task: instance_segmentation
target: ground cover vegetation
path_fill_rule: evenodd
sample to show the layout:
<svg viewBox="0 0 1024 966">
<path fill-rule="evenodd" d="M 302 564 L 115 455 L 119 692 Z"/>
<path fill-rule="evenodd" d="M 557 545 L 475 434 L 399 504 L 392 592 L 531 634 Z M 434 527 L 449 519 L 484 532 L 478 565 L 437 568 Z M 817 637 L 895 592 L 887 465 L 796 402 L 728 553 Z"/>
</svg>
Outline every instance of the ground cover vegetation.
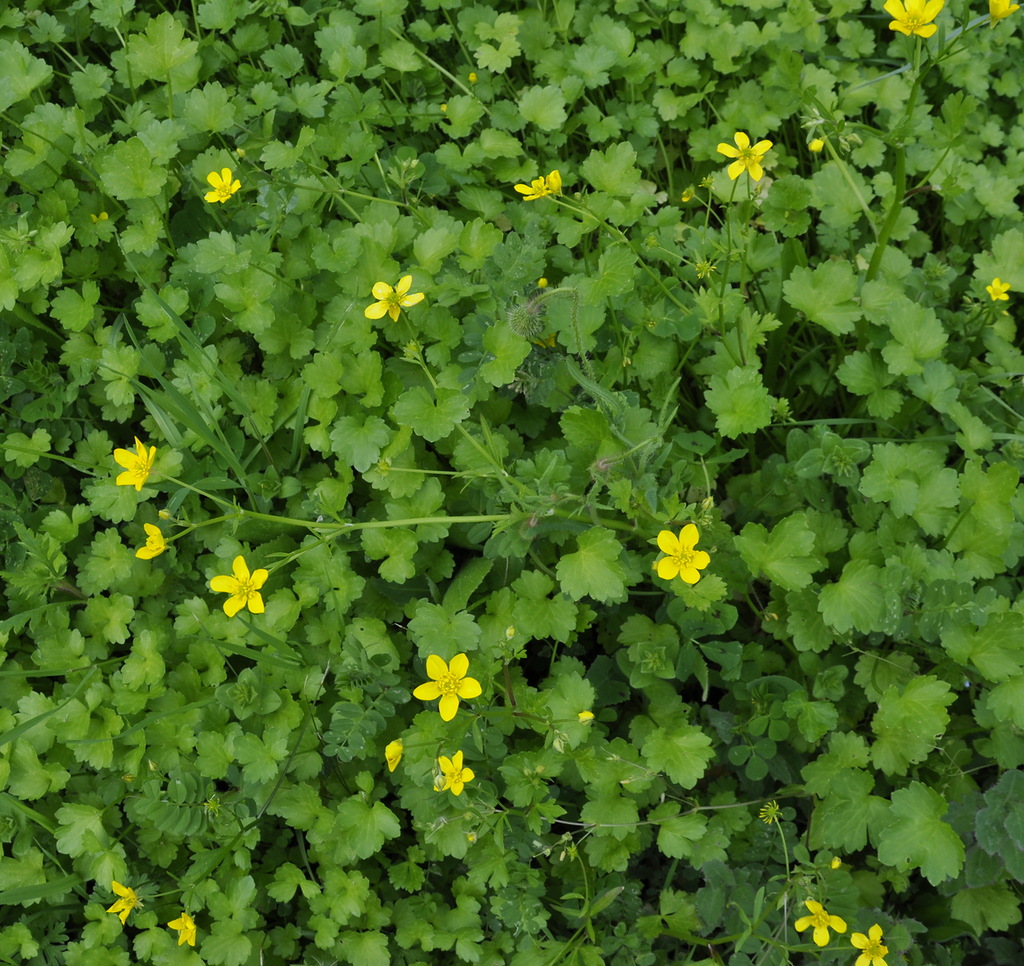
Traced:
<svg viewBox="0 0 1024 966">
<path fill-rule="evenodd" d="M 43 964 L 580 964 L 940 966 L 1019 964 L 1024 870 L 1023 363 L 1015 319 L 1024 286 L 1022 12 L 1008 1 L 546 0 L 345 0 L 23 0 L 0 11 L 0 404 L 0 589 L 0 962 Z"/>
</svg>

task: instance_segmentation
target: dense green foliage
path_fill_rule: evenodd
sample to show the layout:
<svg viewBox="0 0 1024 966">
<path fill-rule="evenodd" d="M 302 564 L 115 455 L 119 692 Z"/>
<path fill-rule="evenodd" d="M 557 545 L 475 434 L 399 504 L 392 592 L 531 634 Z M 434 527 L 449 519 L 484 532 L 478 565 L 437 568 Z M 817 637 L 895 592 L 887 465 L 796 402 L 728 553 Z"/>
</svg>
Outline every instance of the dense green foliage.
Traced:
<svg viewBox="0 0 1024 966">
<path fill-rule="evenodd" d="M 1024 288 L 1022 10 L 992 22 L 983 4 L 948 3 L 931 37 L 896 33 L 881 5 L 857 0 L 541 0 L 344 0 L 23 0 L 0 14 L 0 431 L 0 592 L 0 964 L 321 964 L 854 964 L 873 924 L 883 929 L 887 965 L 1019 964 L 1024 873 L 1024 490 L 1024 366 L 1014 316 Z M 656 574 L 659 546 L 693 523 L 711 563 L 668 580 Z M 773 145 L 734 180 L 727 151 L 740 132 Z M 808 899 L 848 927 L 807 931 Z M 469 667 L 424 689 L 460 653 Z"/>
</svg>

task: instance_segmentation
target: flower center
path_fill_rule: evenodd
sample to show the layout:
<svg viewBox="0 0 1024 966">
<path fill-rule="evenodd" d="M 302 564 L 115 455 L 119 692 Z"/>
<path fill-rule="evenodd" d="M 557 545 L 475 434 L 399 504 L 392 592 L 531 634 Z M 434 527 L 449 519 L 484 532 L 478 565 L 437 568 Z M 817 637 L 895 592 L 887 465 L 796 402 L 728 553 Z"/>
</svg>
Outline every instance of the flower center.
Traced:
<svg viewBox="0 0 1024 966">
<path fill-rule="evenodd" d="M 254 582 L 251 577 L 246 580 L 242 580 L 238 581 L 238 589 L 236 592 L 238 596 L 244 597 L 247 599 L 257 593 L 257 589 L 254 585 Z"/>
<path fill-rule="evenodd" d="M 443 675 L 436 682 L 439 689 L 443 695 L 450 694 L 457 694 L 460 684 L 461 679 L 450 672 Z"/>
<path fill-rule="evenodd" d="M 679 553 L 673 558 L 681 569 L 697 569 L 693 567 L 694 551 L 690 550 L 680 549 Z"/>
<path fill-rule="evenodd" d="M 830 924 L 829 919 L 829 915 L 823 908 L 822 910 L 812 913 L 812 923 L 815 928 L 828 928 Z"/>
</svg>

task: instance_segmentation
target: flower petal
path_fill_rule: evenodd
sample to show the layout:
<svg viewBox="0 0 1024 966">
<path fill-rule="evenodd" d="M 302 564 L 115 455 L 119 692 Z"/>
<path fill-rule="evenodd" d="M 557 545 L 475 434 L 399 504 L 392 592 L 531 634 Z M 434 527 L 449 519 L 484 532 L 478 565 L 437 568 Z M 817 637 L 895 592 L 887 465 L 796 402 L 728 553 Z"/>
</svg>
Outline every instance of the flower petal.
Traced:
<svg viewBox="0 0 1024 966">
<path fill-rule="evenodd" d="M 234 558 L 232 565 L 232 572 L 236 579 L 241 583 L 245 583 L 249 581 L 251 575 L 245 561 L 244 556 L 239 555 Z"/>
<path fill-rule="evenodd" d="M 461 777 L 463 783 L 470 781 L 475 777 L 475 772 L 471 769 L 467 767 L 462 769 Z"/>
<path fill-rule="evenodd" d="M 245 603 L 245 599 L 242 595 L 236 594 L 227 599 L 224 603 L 223 607 L 225 614 L 229 617 L 235 616 L 243 607 Z"/>
<path fill-rule="evenodd" d="M 657 539 L 657 544 L 660 551 L 671 556 L 678 556 L 680 552 L 680 540 L 671 530 L 663 530 L 659 532 Z"/>
<path fill-rule="evenodd" d="M 437 655 L 431 653 L 426 660 L 426 669 L 428 676 L 435 681 L 449 673 L 449 668 L 447 663 Z"/>
<path fill-rule="evenodd" d="M 441 696 L 441 692 L 438 684 L 434 681 L 430 681 L 418 686 L 414 691 L 413 696 L 421 700 L 435 700 Z"/>
<path fill-rule="evenodd" d="M 261 614 L 265 612 L 264 602 L 262 596 L 257 592 L 253 592 L 248 595 L 246 603 L 250 612 L 256 614 Z"/>
<path fill-rule="evenodd" d="M 210 587 L 214 592 L 234 594 L 238 589 L 238 582 L 234 577 L 227 575 L 218 575 L 211 579 L 210 583 Z"/>
<path fill-rule="evenodd" d="M 829 944 L 829 936 L 828 929 L 823 926 L 816 926 L 813 933 L 813 942 L 821 948 Z"/>
<path fill-rule="evenodd" d="M 482 692 L 482 688 L 479 682 L 475 679 L 471 677 L 464 677 L 461 681 L 457 693 L 458 697 L 462 699 L 468 700 L 479 697 Z"/>
<path fill-rule="evenodd" d="M 387 302 L 379 301 L 368 306 L 364 311 L 364 317 L 371 319 L 379 319 L 389 312 L 390 307 Z"/>
<path fill-rule="evenodd" d="M 728 166 L 727 172 L 730 179 L 735 181 L 746 168 L 745 163 L 741 160 L 737 160 Z"/>
<path fill-rule="evenodd" d="M 658 561 L 656 567 L 656 571 L 659 577 L 666 580 L 670 580 L 676 577 L 680 573 L 680 569 L 678 559 L 674 557 L 665 557 Z"/>
<path fill-rule="evenodd" d="M 412 285 L 412 275 L 410 274 L 401 278 L 394 290 L 396 295 L 403 296 L 409 291 Z"/>
<path fill-rule="evenodd" d="M 402 298 L 399 304 L 403 307 L 407 308 L 417 304 L 425 298 L 425 293 L 413 293 Z"/>
<path fill-rule="evenodd" d="M 679 544 L 682 551 L 686 553 L 692 552 L 700 537 L 698 528 L 694 524 L 690 523 L 685 525 L 682 529 L 679 536 Z"/>
<path fill-rule="evenodd" d="M 448 693 L 441 696 L 439 704 L 439 710 L 442 720 L 447 722 L 453 719 L 457 713 L 459 702 L 459 698 L 454 693 Z"/>
<path fill-rule="evenodd" d="M 391 286 L 381 281 L 374 283 L 371 290 L 373 297 L 379 301 L 387 299 L 394 292 Z"/>
<path fill-rule="evenodd" d="M 718 144 L 716 151 L 730 158 L 737 158 L 739 154 L 738 148 L 723 142 Z"/>
<path fill-rule="evenodd" d="M 746 150 L 750 145 L 750 140 L 748 135 L 744 132 L 735 132 L 734 140 L 741 152 Z"/>
<path fill-rule="evenodd" d="M 465 653 L 461 653 L 454 656 L 448 665 L 448 672 L 458 678 L 463 678 L 467 674 L 469 667 L 469 659 Z"/>
<path fill-rule="evenodd" d="M 265 569 L 260 568 L 252 572 L 250 576 L 250 585 L 254 591 L 261 588 L 269 577 L 269 572 Z"/>
</svg>

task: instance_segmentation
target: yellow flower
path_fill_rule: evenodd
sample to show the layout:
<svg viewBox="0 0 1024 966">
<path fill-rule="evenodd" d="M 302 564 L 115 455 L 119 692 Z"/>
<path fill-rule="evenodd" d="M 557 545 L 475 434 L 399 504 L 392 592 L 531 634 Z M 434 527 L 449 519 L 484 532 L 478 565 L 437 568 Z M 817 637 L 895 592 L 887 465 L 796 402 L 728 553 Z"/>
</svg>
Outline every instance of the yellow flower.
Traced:
<svg viewBox="0 0 1024 966">
<path fill-rule="evenodd" d="M 682 528 L 678 538 L 671 531 L 663 530 L 658 535 L 657 542 L 660 550 L 667 555 L 657 562 L 656 568 L 659 578 L 670 580 L 679 575 L 686 583 L 695 584 L 700 578 L 699 570 L 705 569 L 710 564 L 710 556 L 706 552 L 695 550 L 695 546 L 699 539 L 699 532 L 695 524 L 688 524 Z"/>
<path fill-rule="evenodd" d="M 389 743 L 385 749 L 385 758 L 389 772 L 393 772 L 400 762 L 403 754 L 404 746 L 400 738 Z"/>
<path fill-rule="evenodd" d="M 994 26 L 997 21 L 1005 18 L 1014 12 L 1020 9 L 1020 5 L 1015 3 L 1011 4 L 1009 0 L 989 0 L 989 8 L 991 21 L 989 26 Z"/>
<path fill-rule="evenodd" d="M 779 818 L 781 811 L 776 801 L 772 800 L 759 810 L 758 816 L 761 821 L 768 825 L 779 822 Z"/>
<path fill-rule="evenodd" d="M 525 196 L 523 200 L 527 201 L 536 200 L 549 195 L 561 193 L 562 183 L 560 172 L 556 169 L 546 176 L 533 180 L 529 185 L 519 184 L 514 186 L 514 190 Z"/>
<path fill-rule="evenodd" d="M 381 319 L 386 313 L 394 321 L 398 320 L 402 308 L 407 308 L 417 304 L 426 297 L 423 293 L 408 294 L 412 284 L 412 275 L 406 275 L 400 279 L 395 289 L 383 282 L 376 282 L 372 288 L 372 296 L 379 301 L 367 307 L 364 311 L 365 317 L 371 319 Z"/>
<path fill-rule="evenodd" d="M 707 260 L 697 261 L 695 265 L 695 269 L 698 279 L 706 279 L 718 269 L 714 264 Z"/>
<path fill-rule="evenodd" d="M 233 575 L 216 575 L 210 582 L 211 589 L 216 592 L 227 593 L 231 595 L 222 607 L 227 616 L 232 617 L 246 606 L 251 613 L 258 614 L 264 613 L 264 603 L 259 591 L 270 575 L 266 569 L 258 569 L 250 573 L 243 556 L 239 555 L 233 561 Z"/>
<path fill-rule="evenodd" d="M 828 929 L 833 929 L 839 933 L 844 933 L 848 925 L 840 917 L 828 914 L 821 904 L 813 900 L 806 900 L 805 905 L 812 914 L 796 920 L 794 926 L 797 931 L 801 932 L 812 926 L 814 927 L 813 938 L 816 945 L 820 947 L 826 946 L 830 939 Z"/>
<path fill-rule="evenodd" d="M 936 25 L 931 23 L 943 8 L 945 0 L 907 0 L 906 4 L 898 0 L 887 0 L 883 9 L 894 18 L 889 25 L 891 29 L 907 36 L 915 35 L 925 38 L 931 37 L 938 29 Z"/>
<path fill-rule="evenodd" d="M 468 75 L 469 82 L 473 84 L 477 83 L 478 79 L 476 72 L 470 72 Z"/>
<path fill-rule="evenodd" d="M 456 796 L 461 794 L 466 783 L 470 781 L 475 777 L 475 773 L 469 768 L 463 767 L 463 753 L 460 749 L 452 758 L 440 756 L 438 760 L 440 768 L 444 777 L 444 784 L 439 789 L 435 785 L 435 790 L 443 791 L 450 790 Z"/>
<path fill-rule="evenodd" d="M 195 946 L 197 932 L 195 922 L 189 914 L 182 912 L 178 919 L 172 921 L 167 924 L 169 928 L 177 930 L 179 934 L 177 945 L 181 945 L 187 942 L 191 946 Z"/>
<path fill-rule="evenodd" d="M 140 905 L 141 901 L 135 891 L 115 881 L 112 881 L 112 889 L 119 898 L 107 911 L 118 915 L 123 925 L 131 910 Z"/>
<path fill-rule="evenodd" d="M 773 146 L 773 141 L 763 140 L 751 145 L 748 135 L 743 132 L 737 132 L 734 137 L 736 147 L 725 143 L 719 143 L 717 151 L 727 157 L 736 159 L 729 166 L 727 170 L 730 179 L 735 180 L 745 169 L 754 181 L 758 181 L 762 178 L 764 173 L 761 163 L 768 150 Z"/>
<path fill-rule="evenodd" d="M 139 548 L 136 552 L 135 556 L 140 559 L 149 560 L 154 558 L 165 551 L 167 546 L 159 527 L 148 523 L 143 525 L 147 536 L 147 540 L 145 546 Z"/>
<path fill-rule="evenodd" d="M 537 288 L 544 288 L 548 287 L 549 283 L 547 277 L 540 277 L 537 282 Z"/>
<path fill-rule="evenodd" d="M 862 951 L 853 966 L 887 966 L 883 957 L 888 954 L 888 948 L 882 944 L 883 932 L 878 923 L 869 928 L 869 934 L 855 933 L 851 935 L 850 940 L 852 945 Z"/>
<path fill-rule="evenodd" d="M 148 448 L 135 436 L 135 453 L 125 449 L 114 449 L 114 460 L 127 471 L 120 474 L 116 480 L 116 485 L 134 485 L 139 492 L 151 473 L 155 459 L 156 447 Z"/>
<path fill-rule="evenodd" d="M 454 656 L 449 665 L 437 655 L 428 656 L 426 664 L 427 674 L 432 680 L 418 686 L 413 693 L 414 697 L 423 700 L 432 700 L 440 698 L 439 709 L 442 720 L 449 721 L 456 716 L 460 699 L 468 700 L 479 696 L 483 692 L 478 680 L 466 676 L 469 666 L 469 660 L 463 652 Z"/>
<path fill-rule="evenodd" d="M 217 202 L 224 203 L 242 187 L 239 179 L 232 180 L 233 174 L 230 168 L 224 167 L 219 174 L 215 171 L 208 174 L 207 179 L 213 190 L 207 192 L 204 197 L 205 201 L 212 203 Z"/>
<path fill-rule="evenodd" d="M 109 215 L 106 211 L 102 211 L 98 214 L 89 214 L 93 224 L 99 223 L 101 221 L 105 221 L 109 219 Z"/>
<path fill-rule="evenodd" d="M 687 203 L 692 200 L 695 195 L 694 187 L 689 187 L 682 193 L 681 200 L 683 203 Z"/>
<path fill-rule="evenodd" d="M 824 149 L 825 142 L 822 138 L 815 138 L 808 144 L 808 148 L 811 152 L 818 153 Z"/>
<path fill-rule="evenodd" d="M 842 860 L 837 856 L 832 858 L 830 863 L 830 867 L 833 871 L 839 869 L 842 865 Z"/>
<path fill-rule="evenodd" d="M 578 713 L 578 718 L 579 722 L 585 724 L 589 724 L 594 718 L 594 713 L 588 710 L 586 711 L 582 711 Z"/>
<path fill-rule="evenodd" d="M 1009 301 L 1008 293 L 1011 287 L 1008 283 L 1004 283 L 997 277 L 993 279 L 992 285 L 986 286 L 986 290 L 989 294 L 992 301 Z"/>
</svg>

